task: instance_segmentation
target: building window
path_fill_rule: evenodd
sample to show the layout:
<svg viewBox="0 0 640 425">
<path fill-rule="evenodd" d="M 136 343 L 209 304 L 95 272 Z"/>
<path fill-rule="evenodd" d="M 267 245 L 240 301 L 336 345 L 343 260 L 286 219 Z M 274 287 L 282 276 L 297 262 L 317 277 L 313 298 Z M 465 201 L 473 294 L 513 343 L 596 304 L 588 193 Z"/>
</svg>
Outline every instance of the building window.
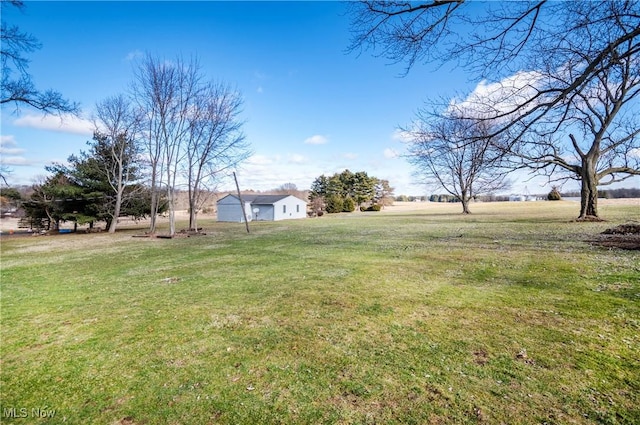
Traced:
<svg viewBox="0 0 640 425">
<path fill-rule="evenodd" d="M 286 205 L 283 205 L 283 213 L 286 213 Z"/>
<path fill-rule="evenodd" d="M 299 213 L 300 211 L 300 205 L 298 205 L 300 204 L 296 205 L 296 212 Z"/>
</svg>

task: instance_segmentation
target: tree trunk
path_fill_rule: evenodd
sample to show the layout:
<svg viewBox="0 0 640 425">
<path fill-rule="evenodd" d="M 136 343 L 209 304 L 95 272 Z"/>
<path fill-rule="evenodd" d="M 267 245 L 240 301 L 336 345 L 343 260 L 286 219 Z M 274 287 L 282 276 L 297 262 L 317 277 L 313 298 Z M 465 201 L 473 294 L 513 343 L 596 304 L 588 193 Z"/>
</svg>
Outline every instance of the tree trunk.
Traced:
<svg viewBox="0 0 640 425">
<path fill-rule="evenodd" d="M 581 175 L 581 205 L 580 214 L 577 220 L 580 221 L 602 221 L 598 216 L 597 206 L 598 198 L 598 182 L 595 168 L 592 164 L 595 162 L 585 157 L 582 162 Z"/>
<path fill-rule="evenodd" d="M 175 210 L 174 189 L 169 186 L 167 191 L 169 208 L 169 234 L 172 238 L 175 234 Z"/>
<path fill-rule="evenodd" d="M 111 233 L 115 233 L 118 218 L 120 214 L 122 199 L 122 193 L 120 190 L 118 194 L 117 192 L 116 199 L 114 209 L 114 214 L 112 219 L 109 225 L 109 229 L 108 232 Z"/>
<path fill-rule="evenodd" d="M 57 220 L 54 220 L 48 208 L 45 207 L 45 212 L 48 218 L 48 223 L 47 230 L 57 230 Z M 52 224 L 54 225 L 53 229 L 51 229 Z"/>
<path fill-rule="evenodd" d="M 461 190 L 461 195 L 459 198 L 461 201 L 463 209 L 463 214 L 469 214 L 471 213 L 469 209 L 469 204 L 471 197 L 466 194 L 470 193 L 466 190 Z"/>
<path fill-rule="evenodd" d="M 189 191 L 189 229 L 197 232 L 197 215 L 198 193 L 197 188 L 191 188 L 190 186 Z"/>
<path fill-rule="evenodd" d="M 469 209 L 469 199 L 465 197 L 461 199 L 463 210 L 462 214 L 469 214 L 471 213 Z"/>
<path fill-rule="evenodd" d="M 196 202 L 191 202 L 190 200 L 189 219 L 189 229 L 194 231 L 197 232 L 197 211 Z"/>
<path fill-rule="evenodd" d="M 190 207 L 189 216 L 189 229 L 197 233 L 198 231 L 197 222 L 198 210 L 195 203 Z"/>
<path fill-rule="evenodd" d="M 150 222 L 149 233 L 154 234 L 156 230 L 156 221 L 158 210 L 158 194 L 154 182 L 152 182 L 151 189 L 151 194 L 150 217 Z"/>
<path fill-rule="evenodd" d="M 597 186 L 587 179 L 583 178 L 582 182 L 581 197 L 581 206 L 580 213 L 578 220 L 582 221 L 599 220 L 597 209 L 597 198 L 598 200 Z"/>
<path fill-rule="evenodd" d="M 198 233 L 197 220 L 197 210 L 190 213 L 190 229 L 197 233 Z"/>
</svg>

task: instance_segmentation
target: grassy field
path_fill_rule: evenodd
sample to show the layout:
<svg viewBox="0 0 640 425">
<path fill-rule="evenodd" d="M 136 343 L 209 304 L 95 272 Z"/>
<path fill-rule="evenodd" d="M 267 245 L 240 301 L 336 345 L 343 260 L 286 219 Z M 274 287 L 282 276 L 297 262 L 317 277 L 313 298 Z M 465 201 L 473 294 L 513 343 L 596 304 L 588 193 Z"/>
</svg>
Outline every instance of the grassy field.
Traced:
<svg viewBox="0 0 640 425">
<path fill-rule="evenodd" d="M 475 424 L 640 424 L 640 252 L 599 248 L 584 242 L 610 226 L 640 218 L 638 206 L 600 206 L 607 223 L 574 223 L 577 203 L 539 203 L 472 204 L 473 216 L 461 216 L 456 205 L 436 205 L 419 212 L 350 214 L 297 221 L 253 224 L 250 236 L 241 224 L 203 223 L 208 235 L 168 240 L 132 238 L 134 230 L 103 234 L 2 239 L 1 250 L 1 423 L 138 424 Z"/>
</svg>

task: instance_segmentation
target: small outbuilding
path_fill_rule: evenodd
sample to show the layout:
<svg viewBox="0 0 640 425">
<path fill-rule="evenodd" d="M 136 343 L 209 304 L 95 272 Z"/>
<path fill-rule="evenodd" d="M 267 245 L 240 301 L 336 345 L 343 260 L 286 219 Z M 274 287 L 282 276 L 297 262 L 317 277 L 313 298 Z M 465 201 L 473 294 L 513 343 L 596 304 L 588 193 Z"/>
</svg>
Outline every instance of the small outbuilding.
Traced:
<svg viewBox="0 0 640 425">
<path fill-rule="evenodd" d="M 245 217 L 250 221 L 276 221 L 288 219 L 298 219 L 307 217 L 307 202 L 292 195 L 242 195 L 243 209 L 240 205 L 240 200 L 237 195 L 230 194 L 217 201 L 217 221 L 224 222 L 244 222 Z"/>
</svg>

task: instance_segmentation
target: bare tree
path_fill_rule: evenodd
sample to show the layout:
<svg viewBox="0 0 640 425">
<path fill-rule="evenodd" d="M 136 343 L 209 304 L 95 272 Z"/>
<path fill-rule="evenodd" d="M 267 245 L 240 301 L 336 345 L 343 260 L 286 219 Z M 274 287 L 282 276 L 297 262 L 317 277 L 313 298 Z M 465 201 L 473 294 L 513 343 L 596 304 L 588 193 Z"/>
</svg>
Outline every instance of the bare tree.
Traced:
<svg viewBox="0 0 640 425">
<path fill-rule="evenodd" d="M 46 113 L 79 113 L 79 105 L 63 98 L 61 94 L 53 90 L 47 90 L 43 91 L 36 88 L 28 71 L 29 61 L 25 55 L 33 52 L 41 48 L 39 41 L 32 35 L 21 31 L 19 27 L 9 24 L 3 19 L 1 24 L 0 35 L 0 53 L 2 68 L 2 74 L 0 88 L 0 105 L 13 103 L 18 111 L 21 105 L 26 105 Z M 0 2 L 3 10 L 8 4 L 22 9 L 25 4 L 21 1 L 4 1 Z"/>
<path fill-rule="evenodd" d="M 206 197 L 206 189 L 215 183 L 228 169 L 233 168 L 241 161 L 247 158 L 250 153 L 241 129 L 243 123 L 238 116 L 242 110 L 242 99 L 237 91 L 222 83 L 208 83 L 200 92 L 191 111 L 185 165 L 185 173 L 188 185 L 189 211 L 189 228 L 197 230 L 197 215 Z"/>
<path fill-rule="evenodd" d="M 169 119 L 164 123 L 163 128 L 164 137 L 163 144 L 164 153 L 163 153 L 166 182 L 166 191 L 169 210 L 169 233 L 172 237 L 176 231 L 175 215 L 176 191 L 182 163 L 187 157 L 189 146 L 192 118 L 199 98 L 202 92 L 202 74 L 197 59 L 186 63 L 179 58 L 172 66 L 176 69 L 176 78 L 173 82 L 172 91 L 174 95 L 171 100 L 169 112 Z"/>
<path fill-rule="evenodd" d="M 104 151 L 103 156 L 109 159 L 102 163 L 103 171 L 115 195 L 112 218 L 109 228 L 109 233 L 115 232 L 126 188 L 137 181 L 139 177 L 136 165 L 139 148 L 137 141 L 140 119 L 135 113 L 128 99 L 123 96 L 110 97 L 98 103 L 96 107 L 97 117 L 94 149 Z"/>
<path fill-rule="evenodd" d="M 147 56 L 137 72 L 133 89 L 134 97 L 143 117 L 142 133 L 150 167 L 150 180 L 153 191 L 151 232 L 155 232 L 155 216 L 158 210 L 159 194 L 158 188 L 164 185 L 169 211 L 169 232 L 172 237 L 175 233 L 175 197 L 177 187 L 186 181 L 188 187 L 191 216 L 190 227 L 197 228 L 196 217 L 202 198 L 202 190 L 227 168 L 233 166 L 248 156 L 241 128 L 242 123 L 238 118 L 241 111 L 242 101 L 238 93 L 224 85 L 206 83 L 201 69 L 196 59 L 186 62 L 179 58 L 171 62 Z"/>
<path fill-rule="evenodd" d="M 470 214 L 469 203 L 475 196 L 508 188 L 509 184 L 505 177 L 505 171 L 502 167 L 503 161 L 503 152 L 495 147 L 494 139 L 499 136 L 491 136 L 492 131 L 487 121 L 466 119 L 453 116 L 437 116 L 421 113 L 414 124 L 416 128 L 411 131 L 413 141 L 409 149 L 409 160 L 418 170 L 418 174 L 424 178 L 426 183 L 437 185 L 461 201 L 464 214 Z"/>
<path fill-rule="evenodd" d="M 281 185 L 273 190 L 274 192 L 292 195 L 296 196 L 299 191 L 297 185 L 289 182 L 290 183 L 285 183 Z"/>
<path fill-rule="evenodd" d="M 511 149 L 525 165 L 547 175 L 551 181 L 574 179 L 581 183 L 581 206 L 578 220 L 598 220 L 598 186 L 612 184 L 640 174 L 640 119 L 637 108 L 637 95 L 640 90 L 639 58 L 625 55 L 600 72 L 590 84 L 566 101 L 564 105 L 553 110 L 544 122 L 539 122 L 523 135 L 521 143 L 511 145 Z M 561 78 L 559 73 L 553 78 Z"/>
<path fill-rule="evenodd" d="M 637 115 L 637 82 L 640 50 L 640 7 L 638 1 L 510 2 L 479 4 L 435 0 L 421 3 L 376 1 L 363 1 L 351 5 L 353 36 L 352 49 L 372 47 L 391 60 L 407 64 L 406 72 L 416 63 L 434 61 L 440 64 L 453 59 L 478 77 L 517 84 L 507 87 L 505 83 L 488 102 L 478 102 L 482 113 L 475 112 L 469 117 L 489 119 L 496 123 L 495 133 L 508 133 L 511 141 L 506 147 L 532 168 L 550 172 L 559 167 L 569 171 L 582 182 L 581 220 L 597 218 L 597 185 L 627 176 L 640 174 L 634 155 L 638 148 L 637 123 L 620 118 Z M 563 163 L 562 153 L 569 148 L 580 161 Z M 553 135 L 550 129 L 574 136 L 561 138 Z M 580 128 L 580 138 L 574 137 L 576 125 Z M 593 92 L 603 94 L 596 103 Z"/>
<path fill-rule="evenodd" d="M 380 205 L 383 210 L 385 206 L 393 205 L 394 199 L 393 195 L 395 188 L 391 187 L 389 181 L 384 179 L 378 179 L 375 188 L 375 193 L 374 202 L 379 205 Z"/>
<path fill-rule="evenodd" d="M 150 233 L 155 233 L 164 176 L 165 152 L 164 147 L 167 142 L 168 134 L 167 126 L 172 117 L 174 100 L 178 77 L 176 67 L 162 60 L 147 54 L 136 70 L 132 87 L 132 97 L 142 119 L 141 134 L 149 170 L 149 181 L 151 189 Z"/>
<path fill-rule="evenodd" d="M 607 7 L 601 7 L 588 3 L 572 5 L 576 21 L 571 28 L 574 35 L 563 44 L 566 61 L 561 67 L 544 57 L 537 60 L 542 70 L 542 80 L 548 82 L 542 87 L 564 87 L 577 79 L 576 73 L 593 63 L 592 57 L 600 54 L 600 37 L 611 40 L 611 48 L 606 55 L 606 61 L 597 65 L 591 72 L 592 77 L 584 81 L 580 87 L 550 109 L 543 120 L 538 120 L 529 126 L 526 118 L 519 124 L 527 129 L 521 132 L 520 143 L 513 145 L 513 152 L 531 168 L 537 169 L 555 180 L 575 179 L 581 183 L 581 208 L 578 220 L 598 220 L 598 186 L 612 184 L 640 174 L 640 121 L 638 103 L 640 91 L 640 36 L 624 37 L 634 31 L 625 15 L 633 10 L 627 10 L 611 1 Z M 589 23 L 601 20 L 610 20 L 606 30 Z M 640 14 L 634 22 L 640 25 Z"/>
</svg>

